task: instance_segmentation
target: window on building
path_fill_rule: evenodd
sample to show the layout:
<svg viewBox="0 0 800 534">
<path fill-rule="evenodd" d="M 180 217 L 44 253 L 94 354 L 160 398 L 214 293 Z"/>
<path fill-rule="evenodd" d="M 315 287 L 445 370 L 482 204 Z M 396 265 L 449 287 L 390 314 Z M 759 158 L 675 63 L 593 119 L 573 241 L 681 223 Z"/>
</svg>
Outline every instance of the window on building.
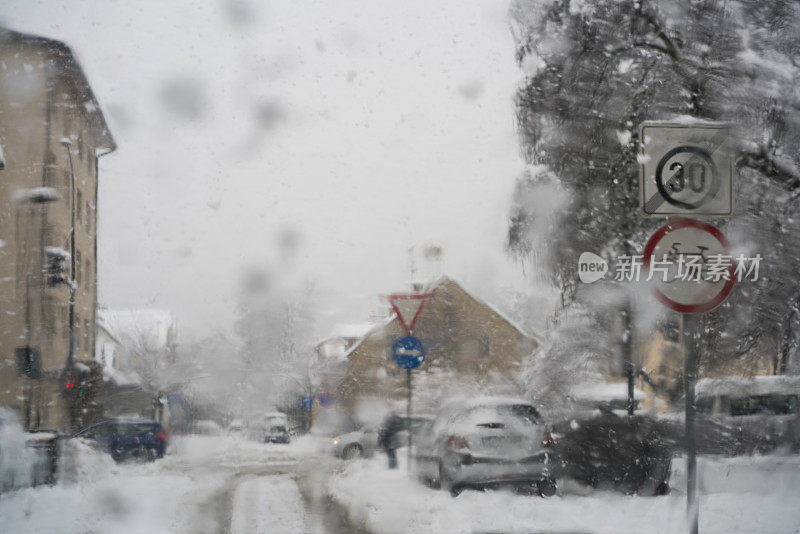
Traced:
<svg viewBox="0 0 800 534">
<path fill-rule="evenodd" d="M 82 210 L 83 202 L 82 191 L 79 189 L 77 189 L 76 194 L 75 219 L 77 223 L 82 223 Z"/>
<path fill-rule="evenodd" d="M 91 266 L 91 262 L 88 258 L 85 262 L 84 281 L 85 285 L 87 288 L 91 287 L 92 281 L 93 279 Z"/>
</svg>

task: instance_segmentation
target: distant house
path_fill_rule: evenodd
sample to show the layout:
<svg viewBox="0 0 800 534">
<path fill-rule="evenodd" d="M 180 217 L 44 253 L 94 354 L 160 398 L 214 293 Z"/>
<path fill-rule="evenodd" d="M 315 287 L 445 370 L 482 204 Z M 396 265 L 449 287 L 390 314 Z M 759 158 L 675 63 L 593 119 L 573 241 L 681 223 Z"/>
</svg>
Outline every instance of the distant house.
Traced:
<svg viewBox="0 0 800 534">
<path fill-rule="evenodd" d="M 98 394 L 98 403 L 102 408 L 104 417 L 113 417 L 125 415 L 136 415 L 149 418 L 158 417 L 160 406 L 156 401 L 162 394 L 159 387 L 160 371 L 173 357 L 177 344 L 177 323 L 171 311 L 148 309 L 116 310 L 98 309 L 97 315 L 96 348 L 95 360 L 102 369 L 103 383 Z"/>
<path fill-rule="evenodd" d="M 99 314 L 96 324 L 96 348 L 95 360 L 102 370 L 102 384 L 98 387 L 97 398 L 97 404 L 101 409 L 100 419 L 137 415 L 141 417 L 150 418 L 154 417 L 155 405 L 154 400 L 156 396 L 142 387 L 139 377 L 135 373 L 123 371 L 117 368 L 117 361 L 126 362 L 130 356 L 126 348 L 106 326 Z"/>
<path fill-rule="evenodd" d="M 154 309 L 135 309 L 119 310 L 97 309 L 97 321 L 101 327 L 101 332 L 106 332 L 113 341 L 113 346 L 98 347 L 97 351 L 111 350 L 111 365 L 107 370 L 147 386 L 157 374 L 159 367 L 173 358 L 177 344 L 177 322 L 170 310 Z"/>
<path fill-rule="evenodd" d="M 416 412 L 432 411 L 444 397 L 454 393 L 473 394 L 482 393 L 517 394 L 521 392 L 518 381 L 524 359 L 541 345 L 536 336 L 524 331 L 497 309 L 473 295 L 452 279 L 443 276 L 420 290 L 431 296 L 422 309 L 413 334 L 421 340 L 426 349 L 426 361 L 412 373 Z M 393 360 L 391 350 L 393 342 L 406 334 L 398 318 L 393 313 L 381 323 L 375 325 L 345 351 L 345 372 L 336 389 L 337 403 L 352 415 L 365 406 L 380 404 L 399 407 L 406 396 L 406 373 Z"/>
</svg>

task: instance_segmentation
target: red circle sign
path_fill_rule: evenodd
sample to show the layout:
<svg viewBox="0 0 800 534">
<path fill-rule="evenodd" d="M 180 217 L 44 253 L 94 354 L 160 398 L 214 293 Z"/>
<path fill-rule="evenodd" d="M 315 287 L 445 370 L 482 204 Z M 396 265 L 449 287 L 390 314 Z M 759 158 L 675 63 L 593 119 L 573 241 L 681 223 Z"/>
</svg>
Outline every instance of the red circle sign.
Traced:
<svg viewBox="0 0 800 534">
<path fill-rule="evenodd" d="M 709 250 L 730 257 L 730 247 L 728 241 L 719 229 L 708 223 L 691 219 L 676 219 L 658 229 L 648 241 L 643 252 L 643 266 L 650 272 L 652 259 L 666 248 L 671 254 L 700 256 L 705 261 L 705 253 Z M 670 285 L 678 280 L 673 279 L 654 288 L 654 292 L 658 300 L 672 310 L 682 313 L 701 313 L 709 311 L 720 305 L 731 293 L 735 280 L 735 264 L 732 257 L 727 272 L 727 279 L 722 278 L 715 282 L 689 283 Z M 691 252 L 695 248 L 700 252 Z"/>
</svg>

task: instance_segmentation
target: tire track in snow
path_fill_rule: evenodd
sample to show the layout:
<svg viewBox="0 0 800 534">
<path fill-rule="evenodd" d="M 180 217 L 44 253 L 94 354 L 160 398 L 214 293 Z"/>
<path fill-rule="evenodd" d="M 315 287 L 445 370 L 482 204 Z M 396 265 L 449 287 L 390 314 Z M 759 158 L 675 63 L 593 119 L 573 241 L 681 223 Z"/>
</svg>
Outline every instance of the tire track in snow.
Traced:
<svg viewBox="0 0 800 534">
<path fill-rule="evenodd" d="M 284 475 L 245 479 L 235 489 L 231 511 L 230 534 L 292 534 L 306 532 L 306 521 L 305 506 L 298 487 L 292 478 Z"/>
</svg>

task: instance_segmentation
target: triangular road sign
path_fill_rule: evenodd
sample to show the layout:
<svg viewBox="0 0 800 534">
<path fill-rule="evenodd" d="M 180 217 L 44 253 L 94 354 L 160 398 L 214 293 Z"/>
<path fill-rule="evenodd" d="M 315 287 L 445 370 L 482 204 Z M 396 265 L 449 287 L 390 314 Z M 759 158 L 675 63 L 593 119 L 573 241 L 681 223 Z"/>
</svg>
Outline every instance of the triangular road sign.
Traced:
<svg viewBox="0 0 800 534">
<path fill-rule="evenodd" d="M 425 301 L 432 296 L 430 294 L 408 293 L 399 293 L 386 296 L 389 302 L 396 314 L 402 325 L 409 335 L 411 334 Z"/>
</svg>

